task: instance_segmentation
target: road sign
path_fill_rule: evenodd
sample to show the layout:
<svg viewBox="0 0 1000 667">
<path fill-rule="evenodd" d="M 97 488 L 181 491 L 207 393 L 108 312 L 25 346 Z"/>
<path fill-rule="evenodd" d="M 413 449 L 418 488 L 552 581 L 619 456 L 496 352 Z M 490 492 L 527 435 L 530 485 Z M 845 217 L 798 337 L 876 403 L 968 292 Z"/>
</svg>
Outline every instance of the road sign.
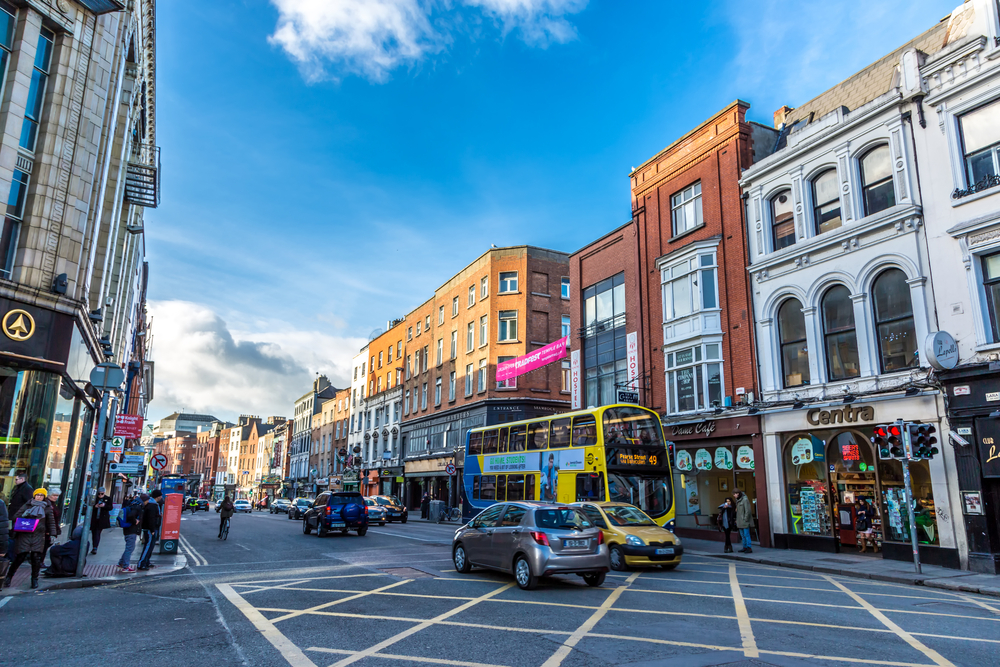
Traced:
<svg viewBox="0 0 1000 667">
<path fill-rule="evenodd" d="M 113 473 L 130 474 L 136 474 L 141 472 L 141 464 L 129 462 L 111 462 L 109 465 L 109 472 Z"/>
<path fill-rule="evenodd" d="M 163 453 L 154 455 L 150 461 L 150 465 L 154 470 L 161 471 L 166 468 L 168 464 L 168 459 Z"/>
<path fill-rule="evenodd" d="M 141 415 L 123 414 L 119 414 L 116 418 L 114 429 L 114 435 L 132 439 L 139 439 L 142 435 L 143 421 Z"/>
<path fill-rule="evenodd" d="M 618 390 L 617 395 L 618 403 L 624 403 L 639 404 L 639 397 L 638 392 L 632 391 L 624 391 Z"/>
<path fill-rule="evenodd" d="M 452 476 L 456 474 L 456 469 L 454 465 L 449 463 L 445 468 L 445 472 L 449 475 L 453 475 Z"/>
<path fill-rule="evenodd" d="M 105 362 L 93 368 L 90 374 L 90 382 L 92 386 L 99 390 L 114 389 L 119 389 L 124 382 L 125 378 L 125 373 L 121 367 L 113 363 Z"/>
</svg>

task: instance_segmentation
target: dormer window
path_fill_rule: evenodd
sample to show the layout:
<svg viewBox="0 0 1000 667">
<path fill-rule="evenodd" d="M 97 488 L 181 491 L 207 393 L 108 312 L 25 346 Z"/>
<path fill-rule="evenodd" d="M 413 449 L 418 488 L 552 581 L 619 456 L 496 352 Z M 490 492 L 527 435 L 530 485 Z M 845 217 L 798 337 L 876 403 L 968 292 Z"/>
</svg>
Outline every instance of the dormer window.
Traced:
<svg viewBox="0 0 1000 667">
<path fill-rule="evenodd" d="M 896 205 L 892 176 L 891 155 L 887 145 L 882 145 L 868 152 L 860 161 L 862 190 L 865 215 L 871 215 Z"/>
<path fill-rule="evenodd" d="M 842 225 L 841 207 L 838 189 L 837 174 L 835 169 L 828 169 L 812 180 L 813 210 L 816 235 L 838 228 Z"/>
<path fill-rule="evenodd" d="M 790 190 L 784 190 L 773 196 L 771 200 L 773 250 L 777 251 L 792 245 L 796 242 L 793 207 Z"/>
</svg>

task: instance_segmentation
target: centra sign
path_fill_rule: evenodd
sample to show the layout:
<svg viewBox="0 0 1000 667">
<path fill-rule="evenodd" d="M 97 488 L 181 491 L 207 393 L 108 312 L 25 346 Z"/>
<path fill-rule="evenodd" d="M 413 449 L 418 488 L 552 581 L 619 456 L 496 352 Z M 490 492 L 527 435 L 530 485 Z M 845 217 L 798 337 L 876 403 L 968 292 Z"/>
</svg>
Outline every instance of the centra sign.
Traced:
<svg viewBox="0 0 1000 667">
<path fill-rule="evenodd" d="M 873 421 L 875 417 L 874 409 L 870 406 L 847 406 L 841 409 L 829 410 L 812 409 L 808 411 L 806 417 L 808 422 L 813 425 L 826 425 L 842 423 L 853 423 Z"/>
</svg>

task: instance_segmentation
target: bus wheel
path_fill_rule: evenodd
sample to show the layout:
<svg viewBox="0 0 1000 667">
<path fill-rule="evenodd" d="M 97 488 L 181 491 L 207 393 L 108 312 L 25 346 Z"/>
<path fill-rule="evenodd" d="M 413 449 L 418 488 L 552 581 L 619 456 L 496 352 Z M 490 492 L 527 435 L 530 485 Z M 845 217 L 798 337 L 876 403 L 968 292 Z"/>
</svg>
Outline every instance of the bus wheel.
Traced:
<svg viewBox="0 0 1000 667">
<path fill-rule="evenodd" d="M 610 562 L 612 570 L 619 571 L 624 571 L 628 569 L 625 558 L 625 556 L 620 546 L 616 545 L 612 545 L 610 549 Z"/>
</svg>

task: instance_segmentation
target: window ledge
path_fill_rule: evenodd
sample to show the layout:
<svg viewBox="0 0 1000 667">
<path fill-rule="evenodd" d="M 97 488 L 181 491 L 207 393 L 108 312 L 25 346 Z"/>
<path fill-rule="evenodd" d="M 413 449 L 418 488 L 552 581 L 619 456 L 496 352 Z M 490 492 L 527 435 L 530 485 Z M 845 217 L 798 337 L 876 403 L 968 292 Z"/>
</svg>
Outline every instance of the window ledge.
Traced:
<svg viewBox="0 0 1000 667">
<path fill-rule="evenodd" d="M 993 351 L 1000 350 L 1000 342 L 995 342 L 976 346 L 975 349 L 976 352 L 988 352 Z"/>
<path fill-rule="evenodd" d="M 531 295 L 536 296 L 547 298 L 551 298 L 550 294 L 541 293 L 537 292 L 531 292 Z"/>
<path fill-rule="evenodd" d="M 497 344 L 502 345 L 515 344 L 519 344 L 522 342 L 518 340 L 508 340 L 506 341 L 498 341 Z"/>
<path fill-rule="evenodd" d="M 671 237 L 668 241 L 668 243 L 673 243 L 678 240 L 682 239 L 706 227 L 706 223 L 704 222 L 697 226 L 683 232 L 675 235 Z"/>
<path fill-rule="evenodd" d="M 1000 186 L 993 186 L 993 187 L 959 199 L 951 199 L 951 204 L 952 208 L 956 208 L 968 203 L 976 201 L 992 195 L 1000 194 Z"/>
<path fill-rule="evenodd" d="M 518 290 L 514 291 L 498 292 L 498 295 L 517 295 L 522 293 Z"/>
<path fill-rule="evenodd" d="M 505 392 L 516 391 L 518 387 L 498 387 L 497 386 L 496 391 Z"/>
</svg>

